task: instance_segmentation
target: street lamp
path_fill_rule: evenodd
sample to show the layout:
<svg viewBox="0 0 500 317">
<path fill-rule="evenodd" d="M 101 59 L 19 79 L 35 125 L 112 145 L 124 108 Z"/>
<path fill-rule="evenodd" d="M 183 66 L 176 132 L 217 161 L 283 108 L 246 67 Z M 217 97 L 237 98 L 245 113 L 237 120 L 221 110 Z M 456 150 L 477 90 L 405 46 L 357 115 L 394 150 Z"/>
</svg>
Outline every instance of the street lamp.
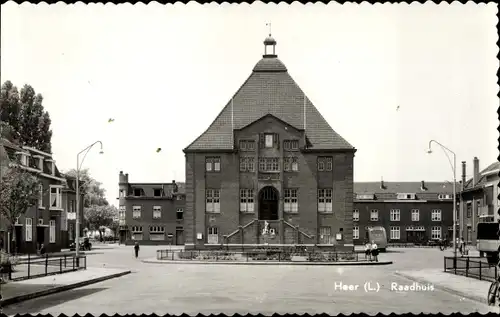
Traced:
<svg viewBox="0 0 500 317">
<path fill-rule="evenodd" d="M 450 164 L 452 168 L 453 174 L 453 244 L 454 256 L 456 259 L 457 255 L 456 232 L 456 220 L 457 216 L 456 203 L 456 154 L 451 150 L 437 141 L 433 140 L 431 140 L 430 142 L 429 140 L 429 145 L 427 153 L 431 154 L 432 152 L 431 146 L 433 142 L 440 146 L 447 157 Z M 453 164 L 447 152 L 445 151 L 447 151 L 453 155 Z"/>
<path fill-rule="evenodd" d="M 86 156 L 92 147 L 96 144 L 100 143 L 100 150 L 99 154 L 103 154 L 103 146 L 101 141 L 97 141 L 92 144 L 81 151 L 77 154 L 77 158 L 76 179 L 76 225 L 75 250 L 76 260 L 78 261 L 79 252 L 80 244 L 79 246 L 80 224 L 80 197 L 79 178 L 80 170 L 84 160 Z M 79 157 L 84 151 L 85 153 L 80 163 Z"/>
</svg>

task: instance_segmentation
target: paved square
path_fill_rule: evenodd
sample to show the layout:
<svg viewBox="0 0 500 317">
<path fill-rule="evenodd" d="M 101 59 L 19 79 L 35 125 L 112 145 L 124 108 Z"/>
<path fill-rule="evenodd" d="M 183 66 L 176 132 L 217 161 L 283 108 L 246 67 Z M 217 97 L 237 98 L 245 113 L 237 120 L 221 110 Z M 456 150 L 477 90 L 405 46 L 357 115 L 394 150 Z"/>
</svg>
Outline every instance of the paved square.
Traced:
<svg viewBox="0 0 500 317">
<path fill-rule="evenodd" d="M 395 261 L 394 265 L 366 267 L 268 266 L 147 264 L 133 257 L 132 247 L 120 246 L 103 253 L 89 256 L 87 265 L 99 267 L 118 267 L 131 269 L 133 274 L 71 291 L 25 302 L 5 309 L 6 314 L 24 313 L 81 314 L 89 313 L 98 314 L 154 313 L 161 314 L 231 313 L 328 313 L 333 314 L 359 312 L 374 314 L 378 312 L 388 313 L 453 312 L 487 312 L 491 309 L 484 304 L 464 299 L 440 290 L 423 290 L 419 291 L 391 290 L 391 285 L 410 286 L 413 282 L 394 275 L 394 271 L 442 267 L 444 253 L 436 249 L 409 249 L 382 254 L 381 258 Z M 140 258 L 150 258 L 155 256 L 156 247 L 142 246 Z M 366 282 L 371 282 L 372 291 L 365 291 Z M 347 291 L 339 289 L 341 283 L 348 287 Z"/>
</svg>

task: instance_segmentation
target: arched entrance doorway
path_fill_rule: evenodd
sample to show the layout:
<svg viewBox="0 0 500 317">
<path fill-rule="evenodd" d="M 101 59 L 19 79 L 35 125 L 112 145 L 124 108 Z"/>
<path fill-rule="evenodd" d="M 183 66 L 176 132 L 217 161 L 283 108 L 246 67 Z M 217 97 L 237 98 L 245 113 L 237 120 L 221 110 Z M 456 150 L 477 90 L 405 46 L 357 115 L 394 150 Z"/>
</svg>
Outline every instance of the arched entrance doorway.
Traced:
<svg viewBox="0 0 500 317">
<path fill-rule="evenodd" d="M 266 186 L 260 190 L 259 195 L 259 220 L 278 220 L 278 213 L 279 193 L 274 187 L 270 186 Z"/>
</svg>

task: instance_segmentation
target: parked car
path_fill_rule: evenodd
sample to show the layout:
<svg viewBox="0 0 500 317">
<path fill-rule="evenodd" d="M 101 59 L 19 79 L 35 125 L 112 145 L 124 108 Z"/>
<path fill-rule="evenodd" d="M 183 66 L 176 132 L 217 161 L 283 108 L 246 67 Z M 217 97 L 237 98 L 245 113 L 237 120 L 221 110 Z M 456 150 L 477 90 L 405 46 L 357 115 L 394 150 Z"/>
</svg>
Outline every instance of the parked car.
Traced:
<svg viewBox="0 0 500 317">
<path fill-rule="evenodd" d="M 80 250 L 86 251 L 90 251 L 92 247 L 92 243 L 90 243 L 90 241 L 88 237 L 84 237 L 82 242 L 80 242 Z M 74 243 L 73 242 L 70 246 L 70 251 L 75 251 L 76 249 L 76 244 Z"/>
</svg>

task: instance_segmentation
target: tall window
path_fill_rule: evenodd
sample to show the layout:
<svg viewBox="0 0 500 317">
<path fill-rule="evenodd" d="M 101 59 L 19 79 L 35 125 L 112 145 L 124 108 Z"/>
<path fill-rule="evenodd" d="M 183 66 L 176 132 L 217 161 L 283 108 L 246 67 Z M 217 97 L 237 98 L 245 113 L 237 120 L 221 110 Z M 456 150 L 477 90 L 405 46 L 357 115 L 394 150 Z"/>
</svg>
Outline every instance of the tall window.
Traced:
<svg viewBox="0 0 500 317">
<path fill-rule="evenodd" d="M 472 218 L 472 204 L 469 202 L 468 202 L 466 207 L 467 213 L 467 218 Z"/>
<path fill-rule="evenodd" d="M 317 170 L 320 171 L 332 171 L 333 169 L 333 157 L 318 157 L 317 160 Z"/>
<path fill-rule="evenodd" d="M 205 161 L 206 163 L 206 171 L 209 172 L 219 172 L 221 167 L 220 161 L 220 157 L 206 157 Z"/>
<path fill-rule="evenodd" d="M 160 206 L 153 206 L 153 219 L 160 219 L 162 215 L 162 207 Z"/>
<path fill-rule="evenodd" d="M 279 148 L 279 135 L 275 133 L 261 133 L 260 136 L 260 148 L 271 148 L 275 147 Z"/>
<path fill-rule="evenodd" d="M 411 217 L 412 221 L 419 221 L 419 209 L 412 209 L 411 212 Z"/>
<path fill-rule="evenodd" d="M 390 221 L 400 221 L 400 210 L 398 209 L 391 209 L 390 212 Z"/>
<path fill-rule="evenodd" d="M 298 158 L 296 157 L 285 157 L 284 160 L 283 165 L 284 163 L 284 171 L 289 172 L 287 171 L 292 171 L 294 172 L 298 171 Z"/>
<path fill-rule="evenodd" d="M 299 141 L 297 140 L 284 140 L 283 146 L 285 151 L 297 151 L 299 147 Z"/>
<path fill-rule="evenodd" d="M 39 207 L 43 207 L 43 186 L 41 183 L 39 186 L 39 192 L 38 205 Z"/>
<path fill-rule="evenodd" d="M 268 148 L 272 148 L 274 144 L 273 139 L 273 134 L 265 134 L 265 147 Z"/>
<path fill-rule="evenodd" d="M 55 243 L 56 241 L 56 221 L 54 220 L 50 220 L 49 223 L 49 243 Z"/>
<path fill-rule="evenodd" d="M 216 227 L 209 227 L 207 231 L 208 232 L 207 236 L 207 240 L 208 244 L 218 244 L 218 228 Z"/>
<path fill-rule="evenodd" d="M 255 166 L 254 157 L 240 157 L 240 171 L 243 172 L 254 172 L 255 170 Z"/>
<path fill-rule="evenodd" d="M 378 216 L 378 210 L 374 209 L 373 208 L 370 212 L 370 221 L 378 221 L 379 217 Z"/>
<path fill-rule="evenodd" d="M 61 191 L 62 189 L 60 186 L 56 187 L 55 186 L 51 186 L 50 189 L 50 204 L 51 202 L 50 208 L 61 209 L 62 209 L 62 195 Z"/>
<path fill-rule="evenodd" d="M 331 227 L 321 227 L 319 228 L 320 240 L 320 244 L 330 244 L 332 243 L 331 234 Z"/>
<path fill-rule="evenodd" d="M 358 209 L 354 209 L 353 212 L 353 221 L 359 221 L 359 211 Z"/>
<path fill-rule="evenodd" d="M 433 226 L 435 227 L 431 227 L 431 239 L 441 239 L 441 227 L 437 226 Z"/>
<path fill-rule="evenodd" d="M 332 198 L 333 190 L 331 189 L 319 189 L 318 192 L 318 211 L 321 212 L 330 213 L 333 211 L 332 204 Z"/>
<path fill-rule="evenodd" d="M 254 190 L 252 189 L 241 189 L 240 192 L 240 211 L 245 212 L 253 213 L 254 211 Z"/>
<path fill-rule="evenodd" d="M 297 189 L 285 189 L 284 192 L 284 210 L 285 212 L 296 213 L 298 212 L 298 200 Z"/>
<path fill-rule="evenodd" d="M 29 242 L 32 241 L 32 235 L 33 231 L 32 224 L 32 218 L 26 218 L 25 235 L 25 241 Z"/>
<path fill-rule="evenodd" d="M 132 215 L 134 219 L 142 218 L 141 217 L 141 206 L 139 206 L 135 205 L 134 207 L 133 205 L 133 211 Z"/>
<path fill-rule="evenodd" d="M 119 220 L 125 220 L 126 218 L 126 206 L 122 206 L 124 205 L 120 206 L 119 207 Z"/>
<path fill-rule="evenodd" d="M 279 158 L 262 157 L 260 158 L 259 159 L 259 171 L 264 172 L 278 172 L 279 170 Z"/>
<path fill-rule="evenodd" d="M 353 239 L 359 239 L 359 228 L 358 226 L 354 226 L 353 229 Z"/>
<path fill-rule="evenodd" d="M 390 239 L 393 240 L 399 240 L 400 238 L 400 227 L 398 226 L 392 226 L 394 227 L 390 227 Z"/>
<path fill-rule="evenodd" d="M 177 208 L 176 212 L 176 216 L 177 220 L 182 220 L 183 218 L 183 208 Z"/>
<path fill-rule="evenodd" d="M 220 213 L 220 190 L 216 189 L 207 189 L 206 192 L 206 212 L 209 212 Z"/>
<path fill-rule="evenodd" d="M 437 209 L 433 209 L 431 212 L 431 220 L 434 221 L 441 221 L 441 210 Z"/>
</svg>

